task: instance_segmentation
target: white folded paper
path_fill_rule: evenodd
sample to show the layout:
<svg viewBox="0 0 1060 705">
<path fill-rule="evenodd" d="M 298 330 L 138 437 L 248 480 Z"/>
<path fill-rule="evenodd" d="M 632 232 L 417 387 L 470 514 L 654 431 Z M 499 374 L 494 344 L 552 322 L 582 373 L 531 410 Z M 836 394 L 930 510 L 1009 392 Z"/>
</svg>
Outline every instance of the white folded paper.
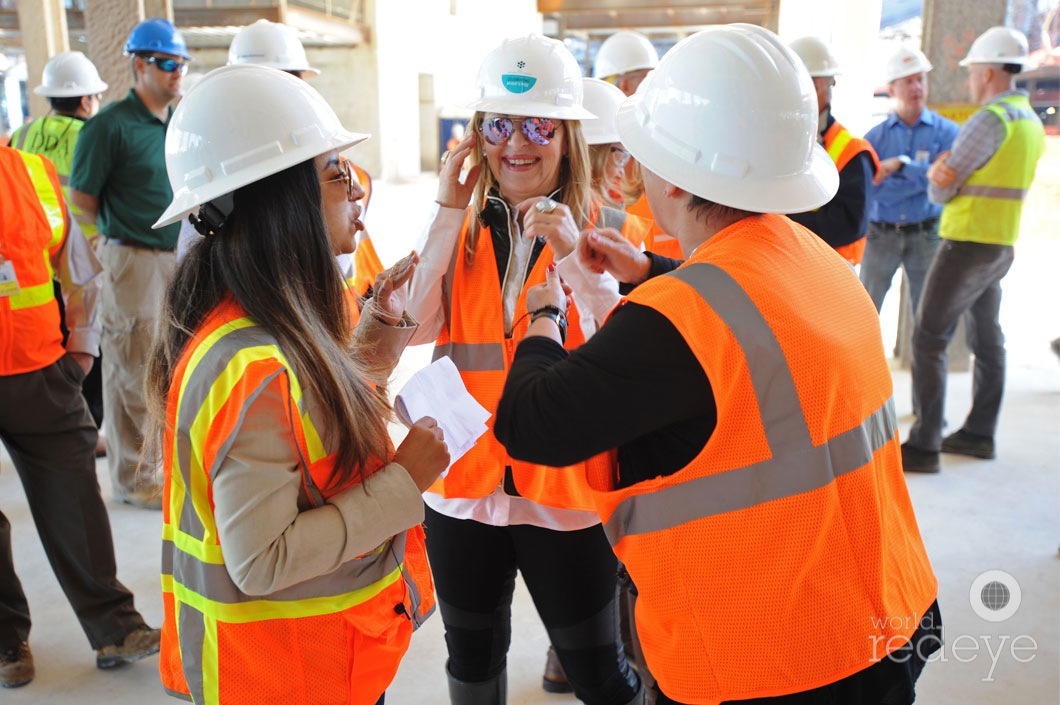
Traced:
<svg viewBox="0 0 1060 705">
<path fill-rule="evenodd" d="M 472 447 L 480 436 L 488 431 L 487 421 L 491 415 L 466 389 L 453 362 L 447 357 L 442 357 L 417 372 L 408 380 L 395 399 L 395 410 L 400 420 L 408 427 L 425 415 L 434 418 L 443 431 L 444 439 L 450 454 L 450 467 Z"/>
</svg>

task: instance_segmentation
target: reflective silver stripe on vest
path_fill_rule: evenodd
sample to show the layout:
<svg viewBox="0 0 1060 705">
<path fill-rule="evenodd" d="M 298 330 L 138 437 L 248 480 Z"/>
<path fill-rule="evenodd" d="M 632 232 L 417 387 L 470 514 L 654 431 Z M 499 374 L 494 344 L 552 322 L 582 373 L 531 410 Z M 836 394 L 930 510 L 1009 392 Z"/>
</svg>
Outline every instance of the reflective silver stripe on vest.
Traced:
<svg viewBox="0 0 1060 705">
<path fill-rule="evenodd" d="M 13 146 L 19 150 L 23 150 L 27 136 L 30 131 L 30 126 L 34 123 L 27 123 L 18 131 L 17 138 L 17 143 Z"/>
<path fill-rule="evenodd" d="M 180 643 L 180 654 L 183 670 L 192 700 L 196 703 L 205 703 L 210 702 L 205 698 L 203 676 L 204 655 L 206 634 L 205 625 L 205 618 L 202 612 L 187 604 L 181 604 L 177 612 L 176 620 Z"/>
<path fill-rule="evenodd" d="M 973 197 L 982 197 L 1009 200 L 1021 201 L 1025 199 L 1027 193 L 1027 189 L 977 185 L 966 185 L 961 187 L 958 191 L 959 195 Z"/>
<path fill-rule="evenodd" d="M 621 232 L 627 219 L 627 212 L 609 207 L 601 207 L 600 211 L 600 215 L 596 224 L 603 228 L 612 228 Z"/>
<path fill-rule="evenodd" d="M 461 371 L 504 371 L 504 356 L 503 345 L 499 343 L 467 344 L 449 342 L 445 344 L 440 344 L 435 347 L 432 360 L 436 360 L 444 356 L 450 357 L 457 369 Z"/>
<path fill-rule="evenodd" d="M 625 536 L 669 529 L 690 521 L 747 508 L 821 488 L 868 463 L 876 452 L 893 439 L 897 426 L 892 398 L 856 427 L 815 447 L 812 443 L 790 369 L 778 341 L 755 304 L 735 280 L 723 270 L 711 264 L 692 264 L 667 274 L 688 283 L 726 323 L 744 352 L 772 457 L 753 465 L 698 478 L 620 502 L 604 529 L 613 545 Z"/>
</svg>

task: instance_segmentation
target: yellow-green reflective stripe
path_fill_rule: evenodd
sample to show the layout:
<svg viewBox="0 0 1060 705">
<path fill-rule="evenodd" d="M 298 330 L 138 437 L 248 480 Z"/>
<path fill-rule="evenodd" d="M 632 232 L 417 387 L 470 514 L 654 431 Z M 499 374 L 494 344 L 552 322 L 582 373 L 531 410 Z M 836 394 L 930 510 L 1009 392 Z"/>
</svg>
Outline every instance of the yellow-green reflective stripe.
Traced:
<svg viewBox="0 0 1060 705">
<path fill-rule="evenodd" d="M 839 157 L 852 138 L 851 134 L 847 130 L 843 129 L 837 135 L 828 149 L 828 153 L 833 162 L 837 162 Z"/>
<path fill-rule="evenodd" d="M 202 693 L 207 704 L 216 705 L 220 703 L 219 684 L 219 657 L 218 620 L 209 614 L 203 613 L 202 625 L 203 629 L 202 649 L 201 653 L 202 663 Z"/>
<path fill-rule="evenodd" d="M 296 601 L 277 601 L 264 599 L 232 604 L 212 600 L 171 578 L 171 590 L 177 600 L 194 608 L 218 622 L 238 624 L 273 619 L 291 619 L 333 614 L 343 611 L 367 602 L 401 579 L 403 566 L 399 565 L 381 579 L 367 586 L 344 594 L 301 599 Z"/>
<path fill-rule="evenodd" d="M 49 275 L 49 280 L 42 284 L 23 288 L 19 293 L 9 297 L 10 307 L 13 310 L 18 310 L 30 308 L 43 305 L 49 303 L 54 297 L 54 287 L 51 279 Z M 48 270 L 50 276 L 52 271 L 49 263 Z"/>
<path fill-rule="evenodd" d="M 62 240 L 64 232 L 63 203 L 59 193 L 55 188 L 40 156 L 19 152 L 30 176 L 52 233 L 49 249 L 59 244 Z"/>
</svg>

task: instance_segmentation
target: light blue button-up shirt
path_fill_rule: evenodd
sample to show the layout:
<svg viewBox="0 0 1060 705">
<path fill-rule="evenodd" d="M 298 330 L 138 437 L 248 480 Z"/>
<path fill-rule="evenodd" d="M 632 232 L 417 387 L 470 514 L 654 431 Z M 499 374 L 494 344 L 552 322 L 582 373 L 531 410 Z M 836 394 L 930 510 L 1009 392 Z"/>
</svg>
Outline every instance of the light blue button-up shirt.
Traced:
<svg viewBox="0 0 1060 705">
<path fill-rule="evenodd" d="M 927 171 L 940 152 L 951 149 L 959 129 L 956 123 L 925 108 L 914 126 L 908 126 L 893 113 L 866 134 L 865 139 L 871 143 L 881 160 L 904 155 L 909 160 L 904 167 L 873 188 L 874 197 L 870 213 L 870 221 L 889 223 L 917 223 L 940 215 L 942 207 L 929 201 Z"/>
</svg>

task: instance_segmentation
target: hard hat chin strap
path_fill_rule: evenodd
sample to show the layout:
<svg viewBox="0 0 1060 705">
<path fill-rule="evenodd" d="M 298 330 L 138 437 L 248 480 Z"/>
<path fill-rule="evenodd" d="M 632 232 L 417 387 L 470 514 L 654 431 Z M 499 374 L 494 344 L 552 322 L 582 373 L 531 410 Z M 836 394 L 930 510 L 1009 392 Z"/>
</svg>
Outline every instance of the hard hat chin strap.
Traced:
<svg viewBox="0 0 1060 705">
<path fill-rule="evenodd" d="M 189 221 L 199 233 L 205 236 L 218 235 L 225 224 L 234 206 L 233 194 L 226 194 L 200 206 L 198 214 L 188 214 Z"/>
</svg>

